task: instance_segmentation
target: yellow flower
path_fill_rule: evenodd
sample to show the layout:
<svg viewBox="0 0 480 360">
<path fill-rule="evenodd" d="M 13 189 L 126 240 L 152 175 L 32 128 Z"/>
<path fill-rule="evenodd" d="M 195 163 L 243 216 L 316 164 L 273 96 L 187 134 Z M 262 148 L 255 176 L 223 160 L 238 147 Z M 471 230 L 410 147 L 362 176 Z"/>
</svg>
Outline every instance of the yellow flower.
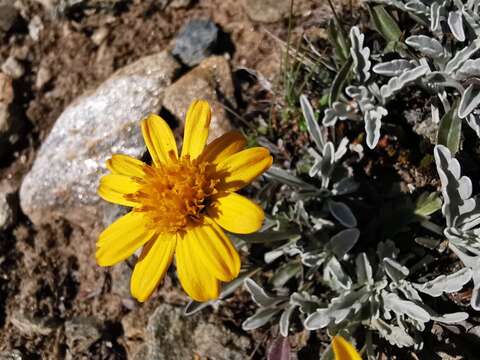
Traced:
<svg viewBox="0 0 480 360">
<path fill-rule="evenodd" d="M 235 233 L 247 234 L 257 231 L 263 223 L 264 213 L 259 206 L 235 192 L 248 184 L 271 166 L 272 158 L 268 150 L 261 147 L 244 149 L 247 140 L 238 132 L 234 131 L 226 133 L 206 146 L 211 116 L 211 111 L 207 101 L 193 101 L 187 113 L 182 151 L 179 157 L 173 133 L 165 121 L 158 116 L 152 114 L 142 121 L 141 128 L 146 145 L 153 161 L 152 166 L 125 155 L 114 155 L 107 162 L 107 168 L 112 172 L 101 179 L 98 193 L 104 200 L 133 208 L 130 212 L 113 223 L 100 234 L 97 244 L 96 258 L 99 266 L 111 266 L 129 257 L 138 249 L 144 247 L 131 276 L 131 294 L 141 302 L 147 300 L 163 278 L 175 255 L 177 274 L 184 289 L 191 298 L 200 302 L 217 298 L 219 293 L 219 281 L 227 282 L 237 277 L 240 270 L 240 259 L 236 250 L 222 229 Z"/>
<path fill-rule="evenodd" d="M 341 336 L 334 336 L 332 342 L 333 351 L 335 356 L 335 360 L 362 360 L 360 354 L 356 351 L 355 347 L 351 344 L 344 338 Z"/>
</svg>

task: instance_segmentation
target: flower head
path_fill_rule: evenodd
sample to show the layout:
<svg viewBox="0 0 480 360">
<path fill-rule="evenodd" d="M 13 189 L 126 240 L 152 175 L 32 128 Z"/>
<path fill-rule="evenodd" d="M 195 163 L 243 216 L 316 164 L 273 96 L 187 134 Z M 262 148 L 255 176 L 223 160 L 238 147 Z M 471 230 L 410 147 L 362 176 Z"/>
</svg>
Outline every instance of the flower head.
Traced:
<svg viewBox="0 0 480 360">
<path fill-rule="evenodd" d="M 335 360 L 362 360 L 360 355 L 357 351 L 354 346 L 341 336 L 334 336 L 332 341 L 333 353 L 334 351 Z"/>
<path fill-rule="evenodd" d="M 134 269 L 131 280 L 131 294 L 140 301 L 147 300 L 162 279 L 174 258 L 179 279 L 184 289 L 191 298 L 200 302 L 217 298 L 219 293 L 219 281 L 232 281 L 240 272 L 240 258 L 235 248 L 222 229 L 235 233 L 252 233 L 260 228 L 264 219 L 263 210 L 253 202 L 235 192 L 248 184 L 270 167 L 273 160 L 268 150 L 262 147 L 245 149 L 246 139 L 237 131 L 228 132 L 206 146 L 211 115 L 209 104 L 201 100 L 192 102 L 186 116 L 183 146 L 179 157 L 173 133 L 165 121 L 158 116 L 152 115 L 143 120 L 141 126 L 144 139 L 153 163 L 149 165 L 126 155 L 114 155 L 107 162 L 107 168 L 112 172 L 101 178 L 98 194 L 105 200 L 132 208 L 130 212 L 113 223 L 100 234 L 97 244 L 96 258 L 100 266 L 111 266 L 131 256 L 138 248 L 143 249 Z"/>
</svg>

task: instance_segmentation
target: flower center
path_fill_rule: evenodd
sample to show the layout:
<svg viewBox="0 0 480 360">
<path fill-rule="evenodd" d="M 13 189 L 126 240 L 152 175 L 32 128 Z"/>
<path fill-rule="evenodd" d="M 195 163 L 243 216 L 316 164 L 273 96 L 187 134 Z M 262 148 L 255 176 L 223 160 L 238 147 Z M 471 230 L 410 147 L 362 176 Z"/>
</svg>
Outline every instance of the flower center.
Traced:
<svg viewBox="0 0 480 360">
<path fill-rule="evenodd" d="M 187 156 L 180 159 L 172 159 L 170 163 L 157 167 L 145 167 L 146 176 L 141 188 L 138 192 L 134 194 L 136 200 L 142 204 L 136 211 L 145 211 L 152 222 L 152 226 L 161 232 L 177 232 L 190 224 L 197 223 L 202 220 L 204 210 L 208 204 L 208 198 L 216 192 L 215 187 L 219 180 L 214 178 L 213 166 L 208 163 L 199 163 Z"/>
</svg>

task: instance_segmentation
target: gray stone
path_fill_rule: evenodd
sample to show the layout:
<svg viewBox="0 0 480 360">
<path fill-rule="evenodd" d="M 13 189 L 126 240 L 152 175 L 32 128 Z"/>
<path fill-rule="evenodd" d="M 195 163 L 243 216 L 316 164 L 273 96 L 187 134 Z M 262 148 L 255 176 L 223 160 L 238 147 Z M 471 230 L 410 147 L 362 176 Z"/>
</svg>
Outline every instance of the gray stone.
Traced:
<svg viewBox="0 0 480 360">
<path fill-rule="evenodd" d="M 6 193 L 0 192 L 0 230 L 3 230 L 7 228 L 13 224 L 14 218 L 14 210 L 13 212 L 11 201 L 9 201 L 9 197 Z"/>
<path fill-rule="evenodd" d="M 21 312 L 17 312 L 11 315 L 10 321 L 23 335 L 32 337 L 36 335 L 47 336 L 51 334 L 59 325 L 59 323 L 47 318 L 39 318 L 30 316 Z"/>
<path fill-rule="evenodd" d="M 234 90 L 229 63 L 223 56 L 213 56 L 206 59 L 199 65 L 183 76 L 165 90 L 165 95 L 163 103 L 164 107 L 178 119 L 183 124 L 188 107 L 193 100 L 198 99 L 203 99 L 208 101 L 212 108 L 212 118 L 210 128 L 209 142 L 233 128 L 229 120 L 223 102 L 227 102 L 234 106 Z M 219 96 L 221 93 L 222 99 Z"/>
<path fill-rule="evenodd" d="M 171 8 L 177 9 L 180 8 L 185 8 L 190 6 L 192 2 L 192 0 L 174 0 L 170 2 L 168 6 Z"/>
<path fill-rule="evenodd" d="M 15 350 L 11 351 L 6 351 L 0 352 L 0 360 L 20 360 L 24 359 L 23 354 L 18 350 Z"/>
<path fill-rule="evenodd" d="M 288 16 L 290 11 L 290 0 L 244 0 L 244 7 L 247 14 L 250 19 L 256 22 L 267 23 L 271 23 L 279 21 Z"/>
<path fill-rule="evenodd" d="M 29 34 L 31 38 L 35 41 L 39 41 L 40 35 L 44 28 L 44 26 L 40 16 L 37 15 L 33 17 L 28 26 Z"/>
<path fill-rule="evenodd" d="M 2 64 L 1 68 L 2 72 L 11 77 L 14 79 L 17 79 L 23 76 L 25 72 L 25 70 L 23 66 L 15 57 L 11 56 L 7 58 L 7 60 Z"/>
<path fill-rule="evenodd" d="M 55 218 L 64 218 L 89 231 L 105 217 L 105 212 L 112 207 L 97 196 L 98 179 L 105 173 L 105 161 L 114 153 L 121 153 L 140 158 L 145 151 L 140 129 L 140 120 L 150 113 L 160 110 L 165 89 L 171 82 L 180 66 L 166 51 L 140 59 L 115 73 L 95 90 L 80 97 L 67 107 L 58 119 L 40 149 L 32 168 L 23 181 L 20 191 L 20 200 L 23 211 L 36 224 L 48 222 Z"/>
<path fill-rule="evenodd" d="M 76 354 L 84 352 L 94 343 L 101 338 L 101 334 L 100 327 L 96 320 L 92 318 L 76 318 L 65 322 L 65 329 L 66 343 L 71 353 Z"/>
<path fill-rule="evenodd" d="M 210 20 L 192 20 L 183 27 L 175 38 L 175 45 L 172 54 L 179 57 L 183 63 L 189 66 L 194 66 L 200 63 L 205 58 L 212 54 L 216 46 L 219 34 L 219 30 L 215 23 Z"/>
<path fill-rule="evenodd" d="M 16 21 L 19 14 L 18 11 L 15 7 L 12 0 L 0 0 L 0 33 L 9 31 Z"/>
<path fill-rule="evenodd" d="M 13 101 L 14 97 L 14 92 L 12 83 L 12 79 L 7 75 L 0 72 L 0 135 L 8 133 L 12 124 L 10 109 L 10 105 Z"/>
<path fill-rule="evenodd" d="M 251 342 L 249 338 L 234 333 L 219 322 L 211 322 L 200 314 L 189 317 L 183 316 L 183 309 L 166 304 L 160 304 L 149 318 L 146 331 L 147 335 L 145 345 L 134 355 L 134 360 L 146 359 L 153 360 L 190 359 L 196 357 L 217 360 L 241 360 L 246 358 Z"/>
</svg>

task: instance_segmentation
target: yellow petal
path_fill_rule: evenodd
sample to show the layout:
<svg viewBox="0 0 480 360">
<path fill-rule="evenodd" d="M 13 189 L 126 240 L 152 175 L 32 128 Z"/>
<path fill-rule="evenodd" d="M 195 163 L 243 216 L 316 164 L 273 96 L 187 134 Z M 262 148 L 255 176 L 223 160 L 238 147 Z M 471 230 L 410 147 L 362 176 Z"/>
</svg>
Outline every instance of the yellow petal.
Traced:
<svg viewBox="0 0 480 360">
<path fill-rule="evenodd" d="M 208 102 L 201 100 L 195 100 L 190 106 L 187 113 L 185 122 L 184 137 L 181 156 L 189 155 L 191 159 L 196 159 L 201 154 L 204 149 L 208 136 L 211 117 L 211 110 Z"/>
<path fill-rule="evenodd" d="M 195 246 L 192 247 L 191 241 L 195 238 L 186 235 L 188 232 L 182 234 L 177 238 L 176 255 L 176 264 L 178 277 L 182 286 L 187 294 L 194 300 L 202 302 L 218 298 L 219 292 L 219 287 L 218 280 L 211 274 L 207 270 L 201 261 L 199 254 L 195 252 Z"/>
<path fill-rule="evenodd" d="M 362 360 L 360 354 L 356 350 L 353 345 L 349 343 L 346 339 L 341 336 L 334 336 L 332 341 L 333 351 L 335 356 L 335 360 Z"/>
<path fill-rule="evenodd" d="M 143 302 L 148 299 L 158 285 L 162 280 L 166 272 L 172 261 L 176 244 L 176 234 L 161 234 L 145 245 L 133 271 L 131 279 L 131 293 L 138 301 Z"/>
<path fill-rule="evenodd" d="M 126 195 L 132 194 L 136 192 L 140 189 L 139 179 L 123 175 L 115 174 L 107 174 L 100 179 L 100 184 L 98 190 L 98 195 L 105 200 L 113 203 L 122 205 L 127 206 L 134 207 L 138 204 Z"/>
<path fill-rule="evenodd" d="M 273 160 L 267 148 L 260 147 L 256 147 L 247 149 L 232 155 L 218 164 L 217 169 L 218 176 L 224 180 L 219 185 L 219 189 L 222 190 L 235 191 L 247 185 L 264 172 L 271 166 Z"/>
<path fill-rule="evenodd" d="M 131 212 L 115 221 L 101 233 L 97 242 L 97 248 L 96 255 L 97 263 L 101 266 L 111 266 L 129 257 L 139 248 L 152 238 L 155 232 L 147 228 L 148 221 L 144 215 L 139 212 L 131 211 Z"/>
<path fill-rule="evenodd" d="M 207 146 L 203 152 L 200 157 L 201 161 L 209 162 L 215 164 L 219 163 L 231 155 L 244 149 L 246 143 L 246 139 L 240 132 L 236 131 L 231 131 L 224 134 L 209 144 Z"/>
<path fill-rule="evenodd" d="M 141 126 L 143 137 L 154 164 L 157 166 L 170 162 L 171 157 L 178 158 L 177 148 L 174 136 L 166 121 L 156 115 L 152 114 L 142 121 Z"/>
<path fill-rule="evenodd" d="M 215 198 L 213 203 L 207 210 L 208 215 L 219 225 L 226 230 L 233 233 L 245 234 L 252 233 L 259 230 L 263 223 L 264 219 L 264 212 L 259 206 L 243 196 L 235 193 L 228 193 L 225 195 Z"/>
<path fill-rule="evenodd" d="M 187 234 L 187 239 L 192 249 L 199 258 L 209 273 L 218 279 L 225 282 L 230 281 L 237 277 L 240 270 L 240 258 L 235 248 L 228 237 L 224 233 L 222 229 L 218 227 L 219 226 L 212 222 L 211 223 L 197 226 L 191 229 Z"/>
<path fill-rule="evenodd" d="M 139 160 L 129 156 L 121 154 L 114 154 L 111 159 L 107 160 L 106 164 L 108 169 L 113 173 L 130 176 L 142 178 L 145 174 L 143 170 L 146 164 Z"/>
</svg>

